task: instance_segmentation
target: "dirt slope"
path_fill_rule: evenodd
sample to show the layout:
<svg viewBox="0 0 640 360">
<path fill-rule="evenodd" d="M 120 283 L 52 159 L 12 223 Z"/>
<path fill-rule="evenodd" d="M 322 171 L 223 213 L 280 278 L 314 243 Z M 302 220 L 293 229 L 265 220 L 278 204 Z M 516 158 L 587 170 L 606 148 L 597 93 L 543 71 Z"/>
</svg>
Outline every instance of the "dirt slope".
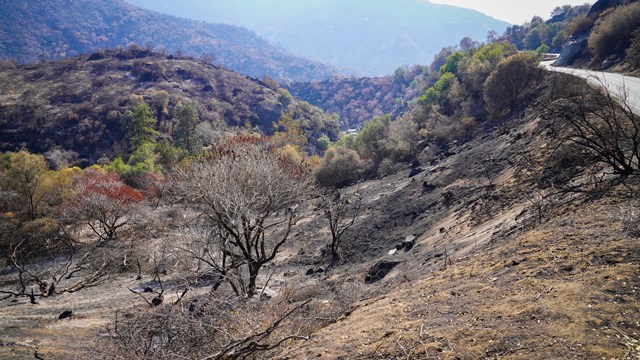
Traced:
<svg viewBox="0 0 640 360">
<path fill-rule="evenodd" d="M 581 358 L 637 358 L 640 354 L 640 306 L 638 299 L 640 256 L 637 251 L 637 241 L 621 231 L 621 211 L 629 206 L 630 198 L 637 198 L 638 183 L 615 187 L 601 197 L 594 198 L 560 192 L 541 186 L 548 178 L 576 171 L 577 164 L 550 172 L 544 168 L 556 158 L 545 123 L 531 115 L 504 135 L 491 135 L 457 150 L 457 154 L 431 167 L 415 181 L 406 178 L 407 172 L 382 180 L 366 183 L 359 189 L 369 201 L 370 208 L 351 250 L 351 269 L 328 276 L 327 281 L 364 281 L 367 267 L 379 261 L 401 262 L 382 281 L 362 288 L 360 301 L 337 322 L 319 331 L 308 341 L 284 351 L 282 356 L 292 359 L 317 358 L 342 359 L 365 358 L 437 358 L 466 359 L 489 358 Z M 418 238 L 411 251 L 388 255 L 388 251 L 410 234 Z M 420 195 L 423 180 L 438 187 L 432 193 Z"/>
<path fill-rule="evenodd" d="M 321 212 L 312 206 L 277 259 L 277 263 L 265 270 L 258 282 L 268 294 L 292 293 L 295 301 L 312 298 L 316 310 L 325 307 L 339 313 L 335 320 L 317 330 L 308 341 L 290 343 L 269 358 L 308 359 L 406 358 L 425 359 L 547 359 L 564 358 L 587 359 L 634 359 L 640 357 L 640 306 L 638 299 L 640 260 L 636 240 L 621 231 L 621 213 L 640 192 L 640 184 L 632 179 L 598 196 L 562 192 L 550 184 L 566 181 L 580 182 L 590 178 L 583 163 L 568 160 L 572 155 L 554 151 L 551 127 L 529 111 L 502 128 L 472 142 L 452 149 L 453 155 L 423 165 L 424 172 L 409 178 L 409 169 L 387 177 L 354 186 L 344 191 L 358 191 L 364 198 L 366 210 L 357 225 L 347 233 L 344 262 L 330 267 L 326 249 L 329 236 Z M 117 308 L 127 309 L 145 303 L 124 288 L 140 286 L 152 276 L 146 274 L 144 281 L 134 281 L 135 273 L 113 278 L 83 294 L 59 296 L 40 306 L 30 306 L 27 299 L 17 302 L 0 301 L 0 357 L 31 358 L 35 349 L 54 358 L 73 357 L 74 344 L 91 342 L 92 336 L 102 333 Z M 389 272 L 379 281 L 364 282 L 368 272 L 381 262 L 394 263 Z M 74 308 L 79 318 L 59 321 L 55 318 L 63 307 Z M 415 237 L 415 246 L 388 254 L 408 237 Z M 176 234 L 168 232 L 159 236 L 169 239 Z M 170 269 L 167 277 L 180 277 Z M 314 275 L 305 275 L 308 269 L 316 270 Z M 423 182 L 431 186 L 423 193 Z"/>
</svg>

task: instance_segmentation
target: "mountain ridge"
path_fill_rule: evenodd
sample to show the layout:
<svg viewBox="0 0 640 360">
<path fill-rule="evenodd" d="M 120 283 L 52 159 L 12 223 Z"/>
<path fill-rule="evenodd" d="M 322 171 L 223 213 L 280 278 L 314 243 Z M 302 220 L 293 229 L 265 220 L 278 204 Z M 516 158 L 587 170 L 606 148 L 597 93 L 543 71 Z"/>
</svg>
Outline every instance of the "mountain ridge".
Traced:
<svg viewBox="0 0 640 360">
<path fill-rule="evenodd" d="M 400 4 L 381 1 L 308 1 L 302 6 L 290 0 L 263 0 L 258 7 L 256 2 L 237 2 L 223 1 L 208 3 L 197 0 L 156 2 L 149 0 L 127 0 L 133 4 L 163 12 L 217 22 L 223 22 L 244 26 L 293 53 L 342 68 L 353 69 L 356 75 L 377 76 L 391 74 L 398 66 L 429 63 L 441 48 L 455 44 L 465 37 L 483 41 L 490 30 L 503 31 L 509 24 L 472 10 L 418 0 L 405 0 Z"/>
<path fill-rule="evenodd" d="M 170 52 L 182 52 L 191 56 L 207 55 L 216 65 L 221 65 L 243 74 L 258 78 L 266 75 L 279 81 L 308 80 L 322 80 L 336 73 L 335 69 L 322 64 L 296 57 L 274 46 L 245 28 L 222 24 L 212 24 L 169 16 L 135 7 L 120 0 L 96 0 L 67 2 L 59 0 L 11 1 L 0 10 L 0 32 L 12 35 L 3 37 L 0 41 L 0 58 L 26 62 L 62 58 L 95 51 L 102 48 L 111 48 L 135 43 Z"/>
</svg>

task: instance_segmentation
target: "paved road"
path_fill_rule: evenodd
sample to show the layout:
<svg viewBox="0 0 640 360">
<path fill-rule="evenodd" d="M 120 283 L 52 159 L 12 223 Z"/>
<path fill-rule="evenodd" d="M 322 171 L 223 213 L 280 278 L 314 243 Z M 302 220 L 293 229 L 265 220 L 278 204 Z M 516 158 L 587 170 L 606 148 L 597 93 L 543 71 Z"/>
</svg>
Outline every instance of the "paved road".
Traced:
<svg viewBox="0 0 640 360">
<path fill-rule="evenodd" d="M 640 78 L 611 73 L 593 71 L 551 66 L 554 60 L 542 62 L 543 67 L 551 71 L 561 72 L 571 74 L 585 79 L 594 86 L 599 87 L 605 85 L 611 93 L 620 99 L 624 98 L 625 96 L 631 106 L 633 111 L 636 115 L 640 115 Z"/>
</svg>

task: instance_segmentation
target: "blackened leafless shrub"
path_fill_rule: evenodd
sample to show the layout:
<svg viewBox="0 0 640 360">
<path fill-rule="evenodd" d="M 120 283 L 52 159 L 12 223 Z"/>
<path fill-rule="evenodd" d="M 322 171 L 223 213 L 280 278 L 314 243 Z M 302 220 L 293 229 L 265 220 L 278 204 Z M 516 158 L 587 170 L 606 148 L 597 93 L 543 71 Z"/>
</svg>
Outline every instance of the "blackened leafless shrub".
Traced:
<svg viewBox="0 0 640 360">
<path fill-rule="evenodd" d="M 600 82 L 600 90 L 594 90 L 582 82 L 576 82 L 575 86 L 562 86 L 566 90 L 556 95 L 543 100 L 539 103 L 544 117 L 558 124 L 560 129 L 557 134 L 561 141 L 575 144 L 593 157 L 596 161 L 609 167 L 612 174 L 624 177 L 632 175 L 637 175 L 640 171 L 640 117 L 634 114 L 625 89 L 614 90 L 609 88 L 606 84 Z"/>
<path fill-rule="evenodd" d="M 117 314 L 116 320 L 108 329 L 108 337 L 101 339 L 98 345 L 91 350 L 91 357 L 105 359 L 214 359 L 269 358 L 271 351 L 285 344 L 306 339 L 304 326 L 305 319 L 300 317 L 310 300 L 294 304 L 284 301 L 275 303 L 250 301 L 234 297 L 227 299 L 212 299 L 201 305 L 195 299 L 188 303 L 147 308 L 133 313 Z"/>
<path fill-rule="evenodd" d="M 336 261 L 340 259 L 340 252 L 343 236 L 356 222 L 362 211 L 362 197 L 359 193 L 359 188 L 354 191 L 355 192 L 342 194 L 336 190 L 327 190 L 321 197 L 321 208 L 323 211 L 325 219 L 329 222 L 329 226 L 331 234 L 331 249 L 332 261 Z"/>
</svg>

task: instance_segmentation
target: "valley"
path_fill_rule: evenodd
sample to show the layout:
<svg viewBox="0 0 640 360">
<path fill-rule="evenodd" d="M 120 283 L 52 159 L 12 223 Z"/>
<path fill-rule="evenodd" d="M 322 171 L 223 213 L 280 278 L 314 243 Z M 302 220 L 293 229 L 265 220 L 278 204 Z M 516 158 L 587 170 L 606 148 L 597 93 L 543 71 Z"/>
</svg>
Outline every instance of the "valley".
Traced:
<svg viewBox="0 0 640 360">
<path fill-rule="evenodd" d="M 593 75 L 620 78 L 625 87 L 637 81 L 640 40 L 636 27 L 639 2 L 599 0 L 592 6 L 557 6 L 549 20 L 536 19 L 477 42 L 453 32 L 450 25 L 433 25 L 458 37 L 416 65 L 385 67 L 399 48 L 374 53 L 359 71 L 378 77 L 357 77 L 340 70 L 353 66 L 343 58 L 330 66 L 296 57 L 243 28 L 172 17 L 114 0 L 13 2 L 6 5 L 0 26 L 0 80 L 0 359 L 636 359 L 640 357 L 640 125 L 635 95 L 613 82 L 594 82 Z M 182 15 L 220 11 L 214 21 L 259 20 L 256 10 L 273 15 L 270 41 L 277 41 L 278 21 L 289 21 L 301 29 L 284 35 L 311 37 L 301 22 L 317 31 L 371 35 L 371 43 L 380 45 L 379 31 L 349 19 L 353 16 L 397 16 L 429 33 L 425 13 L 406 14 L 407 6 L 436 6 L 427 2 L 404 0 L 392 9 L 338 1 L 301 3 L 269 0 L 261 8 L 251 2 L 205 4 L 191 0 Z M 552 46 L 562 51 L 558 63 L 573 59 L 567 68 L 541 61 Z M 317 52 L 297 49 L 307 58 L 318 58 Z M 332 50 L 320 40 L 306 44 Z M 382 34 L 396 36 L 389 22 Z M 154 5 L 171 10 L 175 2 Z"/>
</svg>

